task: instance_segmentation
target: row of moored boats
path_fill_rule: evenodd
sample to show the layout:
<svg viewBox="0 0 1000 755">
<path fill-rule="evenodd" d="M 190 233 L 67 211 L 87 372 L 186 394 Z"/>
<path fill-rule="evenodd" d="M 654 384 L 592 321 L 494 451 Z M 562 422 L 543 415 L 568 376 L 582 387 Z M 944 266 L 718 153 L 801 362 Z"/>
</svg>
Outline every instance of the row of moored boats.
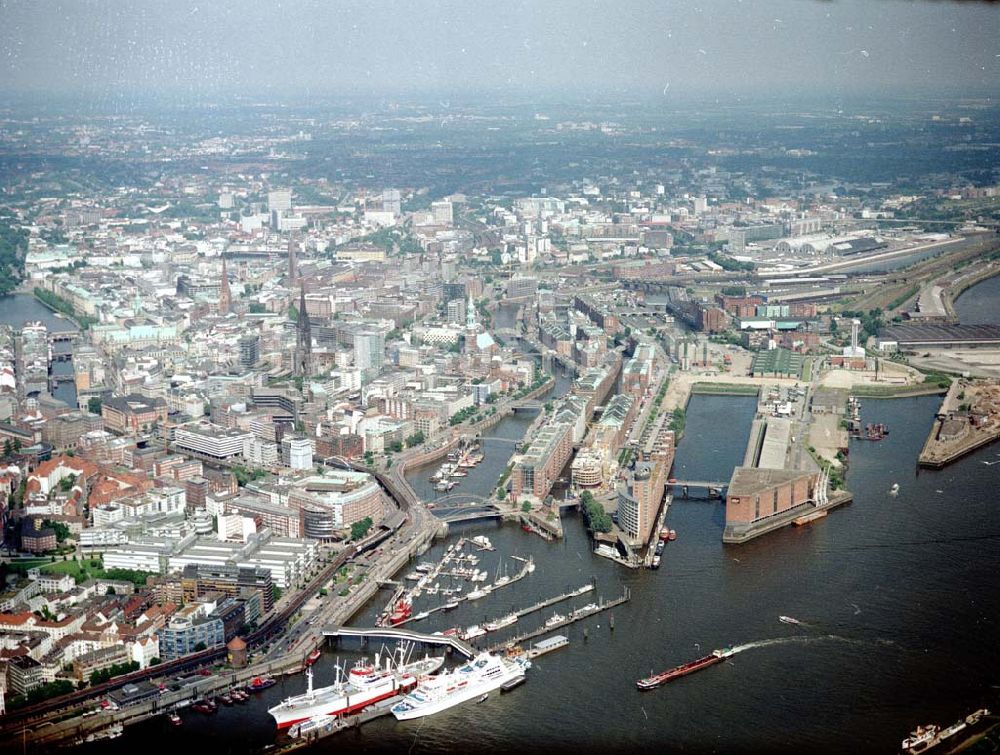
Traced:
<svg viewBox="0 0 1000 755">
<path fill-rule="evenodd" d="M 409 661 L 407 648 L 401 646 L 398 657 L 376 654 L 374 664 L 361 660 L 345 674 L 338 665 L 336 682 L 326 687 L 314 688 L 312 668 L 307 670 L 307 689 L 305 693 L 287 698 L 269 710 L 280 730 L 287 730 L 292 737 L 302 737 L 315 730 L 330 729 L 330 721 L 340 721 L 373 705 L 395 701 L 390 712 L 401 721 L 434 714 L 475 698 L 484 699 L 490 692 L 504 687 L 512 688 L 522 681 L 530 662 L 525 657 L 509 657 L 483 652 L 457 668 L 439 673 L 445 658 L 428 656 L 416 661 Z"/>
</svg>

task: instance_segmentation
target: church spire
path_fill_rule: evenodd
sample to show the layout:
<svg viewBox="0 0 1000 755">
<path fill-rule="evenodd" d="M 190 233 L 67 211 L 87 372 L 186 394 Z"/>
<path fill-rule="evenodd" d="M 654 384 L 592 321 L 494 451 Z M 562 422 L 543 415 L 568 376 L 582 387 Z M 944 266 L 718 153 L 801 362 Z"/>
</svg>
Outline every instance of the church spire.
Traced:
<svg viewBox="0 0 1000 755">
<path fill-rule="evenodd" d="M 311 348 L 312 344 L 311 333 L 311 326 L 306 309 L 304 283 L 300 283 L 300 298 L 298 311 L 297 330 L 294 371 L 296 375 L 307 377 L 311 375 Z"/>
<path fill-rule="evenodd" d="M 475 330 L 477 326 L 476 313 L 473 297 L 470 292 L 467 305 L 466 318 L 467 319 L 466 326 L 468 330 Z"/>
</svg>

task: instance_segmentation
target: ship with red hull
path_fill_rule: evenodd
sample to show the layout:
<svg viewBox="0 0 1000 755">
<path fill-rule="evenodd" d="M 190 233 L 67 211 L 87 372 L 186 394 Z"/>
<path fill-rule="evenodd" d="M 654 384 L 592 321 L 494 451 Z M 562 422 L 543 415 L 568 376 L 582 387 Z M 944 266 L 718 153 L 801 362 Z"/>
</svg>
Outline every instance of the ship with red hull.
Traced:
<svg viewBox="0 0 1000 755">
<path fill-rule="evenodd" d="M 668 682 L 722 662 L 732 654 L 730 650 L 715 650 L 711 654 L 687 663 L 637 681 L 637 687 L 641 690 L 649 690 L 654 689 Z"/>
<path fill-rule="evenodd" d="M 374 665 L 361 661 L 352 668 L 346 677 L 327 687 L 313 689 L 312 668 L 307 669 L 307 689 L 305 693 L 288 698 L 268 711 L 275 720 L 280 731 L 303 721 L 320 716 L 336 717 L 359 711 L 377 702 L 408 693 L 416 686 L 418 679 L 436 671 L 443 665 L 444 657 L 428 657 L 412 663 L 404 663 L 401 651 L 399 664 L 387 663 L 384 667 L 380 665 L 377 654 Z"/>
</svg>

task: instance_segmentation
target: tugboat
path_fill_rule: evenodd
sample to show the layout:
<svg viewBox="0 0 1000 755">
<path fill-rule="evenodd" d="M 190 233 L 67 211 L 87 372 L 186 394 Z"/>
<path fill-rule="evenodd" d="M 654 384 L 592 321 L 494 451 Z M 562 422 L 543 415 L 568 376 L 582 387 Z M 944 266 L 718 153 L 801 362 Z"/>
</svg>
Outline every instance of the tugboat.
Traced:
<svg viewBox="0 0 1000 755">
<path fill-rule="evenodd" d="M 316 648 L 309 654 L 305 660 L 305 664 L 307 667 L 312 665 L 318 661 L 321 656 L 321 648 Z"/>
<path fill-rule="evenodd" d="M 407 599 L 400 599 L 396 604 L 388 620 L 391 625 L 397 625 L 409 619 L 412 613 L 412 605 Z"/>
<path fill-rule="evenodd" d="M 257 692 L 262 691 L 271 687 L 277 683 L 276 679 L 269 677 L 255 677 L 246 688 L 248 692 Z"/>
<path fill-rule="evenodd" d="M 217 710 L 217 706 L 212 700 L 204 699 L 196 702 L 191 706 L 194 711 L 206 714 L 214 714 Z"/>
</svg>

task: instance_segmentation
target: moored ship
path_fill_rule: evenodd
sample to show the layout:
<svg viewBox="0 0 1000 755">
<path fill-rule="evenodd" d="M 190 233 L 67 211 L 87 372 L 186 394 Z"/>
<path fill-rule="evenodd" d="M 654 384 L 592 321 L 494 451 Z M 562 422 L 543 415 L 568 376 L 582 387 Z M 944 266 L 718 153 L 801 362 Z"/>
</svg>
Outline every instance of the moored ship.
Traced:
<svg viewBox="0 0 1000 755">
<path fill-rule="evenodd" d="M 412 606 L 411 602 L 405 599 L 400 599 L 395 605 L 388 618 L 389 625 L 397 625 L 409 619 L 412 613 Z"/>
<path fill-rule="evenodd" d="M 514 613 L 510 613 L 492 622 L 488 622 L 485 626 L 485 630 L 492 632 L 511 625 L 518 621 L 518 616 Z"/>
<path fill-rule="evenodd" d="M 990 715 L 990 710 L 983 708 L 974 712 L 943 730 L 937 725 L 918 726 L 908 737 L 902 740 L 901 747 L 902 752 L 914 755 L 924 752 L 938 746 L 946 740 L 978 724 Z"/>
<path fill-rule="evenodd" d="M 438 670 L 443 663 L 443 657 L 428 657 L 412 663 L 400 663 L 394 667 L 388 658 L 384 667 L 380 666 L 379 658 L 377 654 L 373 665 L 360 660 L 347 675 L 347 679 L 341 679 L 338 668 L 338 681 L 330 686 L 314 689 L 312 670 L 307 670 L 307 689 L 305 693 L 287 698 L 282 703 L 267 710 L 276 721 L 279 730 L 319 716 L 338 716 L 358 711 L 375 703 L 410 691 L 416 686 L 418 677 L 431 674 Z M 400 653 L 401 660 L 405 654 L 402 649 Z"/>
<path fill-rule="evenodd" d="M 648 690 L 653 689 L 665 683 L 724 661 L 732 652 L 728 650 L 714 650 L 711 654 L 687 663 L 637 681 L 637 687 L 641 690 Z"/>
<path fill-rule="evenodd" d="M 465 664 L 449 672 L 422 680 L 417 688 L 392 708 L 393 715 L 399 720 L 408 720 L 434 714 L 470 700 L 477 699 L 523 675 L 531 663 L 523 658 L 506 658 L 484 652 Z"/>
</svg>

